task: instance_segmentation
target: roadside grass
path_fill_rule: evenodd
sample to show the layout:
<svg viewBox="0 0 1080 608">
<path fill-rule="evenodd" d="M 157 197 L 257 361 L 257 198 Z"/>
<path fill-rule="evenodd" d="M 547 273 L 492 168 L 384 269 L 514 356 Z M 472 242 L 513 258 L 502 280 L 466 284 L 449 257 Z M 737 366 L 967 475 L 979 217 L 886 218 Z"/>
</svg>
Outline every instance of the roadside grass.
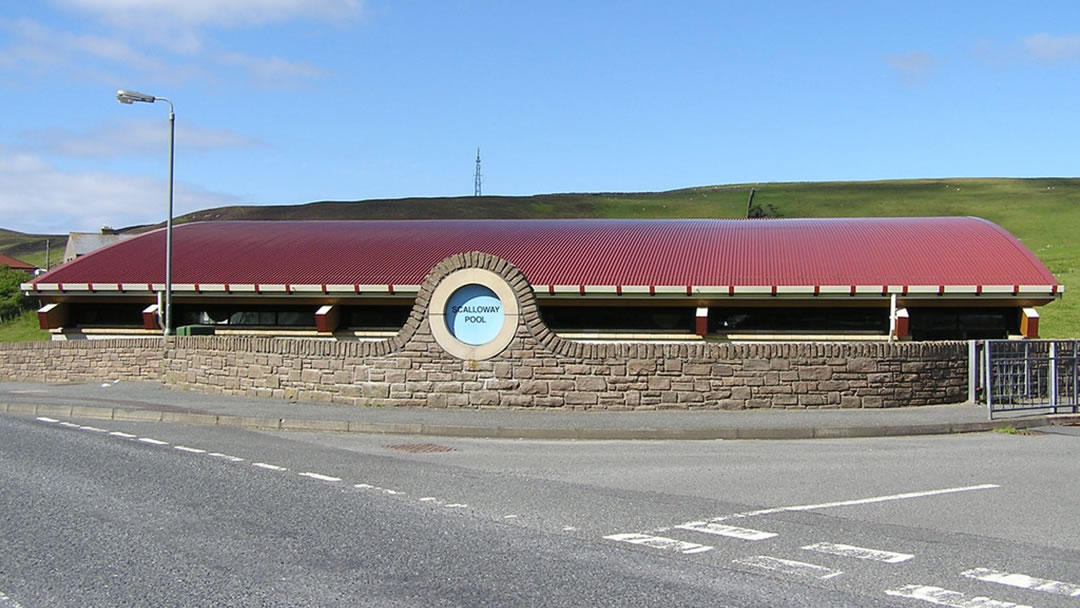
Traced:
<svg viewBox="0 0 1080 608">
<path fill-rule="evenodd" d="M 36 311 L 28 310 L 19 316 L 0 324 L 0 342 L 48 341 L 50 337 L 49 332 L 39 329 Z"/>
</svg>

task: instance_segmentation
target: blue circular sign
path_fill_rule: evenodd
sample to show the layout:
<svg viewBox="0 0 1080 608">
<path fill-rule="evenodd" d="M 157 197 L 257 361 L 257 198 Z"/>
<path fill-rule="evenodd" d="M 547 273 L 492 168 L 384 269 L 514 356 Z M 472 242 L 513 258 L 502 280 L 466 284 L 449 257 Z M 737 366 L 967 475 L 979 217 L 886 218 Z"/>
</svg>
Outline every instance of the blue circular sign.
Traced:
<svg viewBox="0 0 1080 608">
<path fill-rule="evenodd" d="M 449 297 L 444 313 L 447 327 L 452 335 L 462 343 L 472 346 L 477 346 L 487 344 L 496 338 L 504 325 L 505 313 L 502 303 L 493 291 L 484 285 L 471 284 L 460 287 Z"/>
</svg>

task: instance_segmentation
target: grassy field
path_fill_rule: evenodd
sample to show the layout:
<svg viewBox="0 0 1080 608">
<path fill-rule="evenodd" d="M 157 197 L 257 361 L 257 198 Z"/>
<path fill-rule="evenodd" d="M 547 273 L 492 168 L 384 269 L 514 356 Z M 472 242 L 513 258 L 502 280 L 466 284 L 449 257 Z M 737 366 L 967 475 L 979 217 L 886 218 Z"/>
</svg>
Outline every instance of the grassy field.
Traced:
<svg viewBox="0 0 1080 608">
<path fill-rule="evenodd" d="M 0 324 L 0 342 L 41 341 L 45 341 L 49 340 L 49 332 L 39 329 L 38 321 L 36 312 L 32 311 L 26 311 L 20 316 L 5 323 Z"/>
<path fill-rule="evenodd" d="M 213 220 L 271 220 L 451 218 L 559 218 L 582 217 L 630 218 L 745 218 L 750 189 L 755 189 L 753 204 L 773 207 L 784 217 L 939 216 L 979 216 L 997 223 L 1022 240 L 1070 290 L 1063 299 L 1041 309 L 1041 335 L 1054 338 L 1080 337 L 1080 179 L 1045 178 L 1041 179 L 939 179 L 868 182 L 823 182 L 744 184 L 698 187 L 658 193 L 611 193 L 542 195 L 526 197 L 456 197 L 309 203 L 305 205 L 228 207 L 200 211 L 178 218 L 179 222 Z M 0 229 L 0 252 L 41 266 L 44 262 L 44 235 L 23 235 Z M 52 236 L 54 260 L 61 258 L 64 237 Z"/>
</svg>

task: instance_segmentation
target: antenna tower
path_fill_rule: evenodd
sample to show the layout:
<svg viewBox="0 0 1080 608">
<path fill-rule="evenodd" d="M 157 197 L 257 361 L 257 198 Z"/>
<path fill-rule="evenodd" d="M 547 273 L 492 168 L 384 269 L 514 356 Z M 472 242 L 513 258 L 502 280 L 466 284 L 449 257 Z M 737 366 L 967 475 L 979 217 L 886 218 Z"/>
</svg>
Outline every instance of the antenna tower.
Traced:
<svg viewBox="0 0 1080 608">
<path fill-rule="evenodd" d="M 481 166 L 480 149 L 477 147 L 477 154 L 475 164 L 474 189 L 474 196 L 479 197 L 482 195 L 482 179 Z"/>
</svg>

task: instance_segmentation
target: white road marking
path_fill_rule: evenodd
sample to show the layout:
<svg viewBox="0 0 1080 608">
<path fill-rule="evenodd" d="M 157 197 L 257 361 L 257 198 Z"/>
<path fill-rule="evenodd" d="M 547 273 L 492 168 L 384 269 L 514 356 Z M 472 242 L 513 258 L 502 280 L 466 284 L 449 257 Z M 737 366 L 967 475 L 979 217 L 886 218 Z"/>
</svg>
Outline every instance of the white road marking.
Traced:
<svg viewBox="0 0 1080 608">
<path fill-rule="evenodd" d="M 429 502 L 436 501 L 438 500 L 434 497 L 423 497 L 418 499 L 419 501 L 424 502 Z M 363 484 L 361 485 L 365 485 L 367 484 Z M 356 487 L 360 487 L 359 485 Z"/>
<path fill-rule="evenodd" d="M 844 574 L 840 571 L 813 564 L 767 556 L 757 556 L 737 560 L 733 563 L 742 564 L 778 572 L 822 580 L 826 580 Z"/>
<path fill-rule="evenodd" d="M 961 573 L 963 576 L 986 582 L 996 583 L 1026 589 L 1074 597 L 1080 597 L 1080 585 L 1076 584 L 1032 577 L 1022 574 L 1008 573 L 986 568 L 976 568 Z"/>
<path fill-rule="evenodd" d="M 878 561 L 888 563 L 900 563 L 912 559 L 914 555 L 847 545 L 822 542 L 802 547 L 801 549 L 833 555 Z"/>
<path fill-rule="evenodd" d="M 105 433 L 109 430 L 97 427 L 89 426 L 80 426 L 79 429 L 94 432 Z"/>
<path fill-rule="evenodd" d="M 664 537 L 633 533 L 624 533 L 605 536 L 605 539 L 640 545 L 687 554 L 692 554 L 704 552 L 713 549 L 713 547 Z"/>
<path fill-rule="evenodd" d="M 59 422 L 58 420 L 46 417 L 38 417 L 35 419 L 42 422 L 53 423 Z"/>
<path fill-rule="evenodd" d="M 305 472 L 298 475 L 322 481 L 331 482 L 336 482 L 341 481 L 341 478 L 333 477 L 311 472 Z"/>
<path fill-rule="evenodd" d="M 252 466 L 275 471 L 287 471 L 287 468 L 271 464 L 259 462 L 253 462 Z"/>
<path fill-rule="evenodd" d="M 124 438 L 134 438 L 138 436 L 133 434 L 118 431 L 114 431 L 109 433 L 110 435 L 119 437 Z"/>
<path fill-rule="evenodd" d="M 459 503 L 451 503 L 453 504 L 449 504 L 443 505 L 447 508 L 467 508 L 468 506 L 467 504 Z"/>
<path fill-rule="evenodd" d="M 169 445 L 168 442 L 162 441 L 156 439 L 144 437 L 139 437 L 138 441 L 154 445 Z"/>
<path fill-rule="evenodd" d="M 996 600 L 983 596 L 970 597 L 962 593 L 932 586 L 914 585 L 908 585 L 897 589 L 887 590 L 886 594 L 891 596 L 922 600 L 933 604 L 957 608 L 1032 608 L 1031 606 Z"/>
<path fill-rule="evenodd" d="M 502 518 L 507 519 L 515 519 L 519 517 L 516 515 L 506 515 Z"/>
<path fill-rule="evenodd" d="M 565 526 L 561 529 L 564 531 L 576 531 L 577 529 L 576 527 L 570 526 Z"/>
<path fill-rule="evenodd" d="M 0 591 L 0 608 L 23 608 L 19 603 L 12 599 L 4 593 Z"/>
<path fill-rule="evenodd" d="M 740 513 L 714 518 L 710 521 L 716 522 L 731 519 L 744 518 L 786 512 L 793 512 L 817 510 L 840 507 L 861 505 L 900 500 L 942 495 L 963 492 L 1000 488 L 998 484 L 981 484 L 977 485 L 917 492 L 913 492 L 850 500 L 772 508 Z"/>
<path fill-rule="evenodd" d="M 402 492 L 390 489 L 383 489 L 384 492 L 389 495 L 400 495 L 403 493 Z"/>
<path fill-rule="evenodd" d="M 179 445 L 173 447 L 178 450 L 191 453 L 202 454 L 206 453 L 206 450 Z"/>
<path fill-rule="evenodd" d="M 210 456 L 220 458 L 228 460 L 232 462 L 241 462 L 245 459 L 237 457 L 221 453 L 216 452 L 207 454 Z"/>
<path fill-rule="evenodd" d="M 751 541 L 759 541 L 778 536 L 778 534 L 745 528 L 709 522 L 692 522 L 676 526 L 674 528 L 734 538 Z"/>
<path fill-rule="evenodd" d="M 78 428 L 80 425 L 73 423 L 65 421 L 63 421 L 58 423 L 62 426 L 63 426 L 71 428 Z"/>
</svg>

